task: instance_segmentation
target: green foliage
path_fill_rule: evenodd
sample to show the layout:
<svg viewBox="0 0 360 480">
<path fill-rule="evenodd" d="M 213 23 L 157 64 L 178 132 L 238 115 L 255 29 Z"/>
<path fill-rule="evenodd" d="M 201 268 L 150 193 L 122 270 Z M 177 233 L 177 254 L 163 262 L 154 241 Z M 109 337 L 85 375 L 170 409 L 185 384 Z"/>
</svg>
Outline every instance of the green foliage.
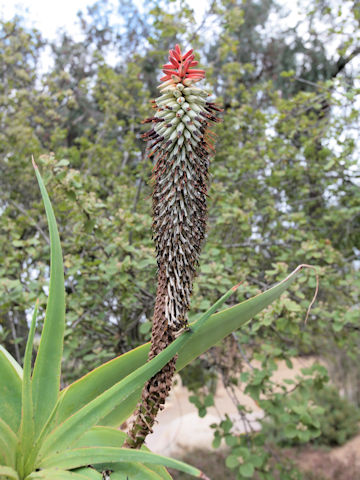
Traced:
<svg viewBox="0 0 360 480">
<path fill-rule="evenodd" d="M 266 416 L 264 422 L 264 435 L 268 435 L 272 440 L 281 445 L 303 444 L 317 438 L 321 435 L 320 419 L 324 413 L 324 409 L 314 399 L 314 392 L 321 392 L 324 388 L 324 383 L 328 381 L 327 370 L 322 366 L 315 364 L 310 368 L 306 369 L 302 369 L 302 376 L 298 376 L 295 380 L 287 380 L 283 389 L 286 393 L 282 395 L 276 393 L 270 398 L 259 402 L 265 412 Z"/>
<path fill-rule="evenodd" d="M 65 287 L 67 296 L 64 357 L 61 383 L 64 387 L 88 371 L 142 343 L 148 336 L 147 329 L 153 312 L 155 265 L 153 247 L 149 234 L 151 223 L 148 180 L 152 172 L 139 136 L 149 100 L 156 93 L 156 75 L 170 45 L 195 46 L 207 68 L 207 81 L 224 107 L 223 123 L 217 129 L 218 138 L 217 153 L 211 165 L 212 180 L 209 201 L 209 230 L 192 303 L 193 318 L 207 310 L 220 294 L 242 279 L 233 302 L 245 300 L 284 278 L 288 270 L 303 262 L 317 264 L 321 289 L 304 329 L 304 315 L 316 283 L 314 274 L 309 272 L 232 338 L 231 357 L 221 345 L 183 372 L 188 384 L 207 385 L 195 403 L 201 404 L 214 389 L 214 379 L 220 375 L 228 385 L 241 383 L 254 398 L 273 397 L 271 375 L 280 359 L 289 362 L 294 355 L 316 353 L 325 359 L 332 379 L 352 402 L 360 406 L 360 384 L 358 331 L 360 278 L 358 269 L 360 192 L 358 184 L 358 76 L 353 66 L 358 57 L 359 10 L 355 1 L 324 1 L 315 6 L 301 2 L 300 25 L 291 29 L 272 0 L 237 2 L 222 0 L 208 3 L 203 19 L 197 23 L 191 8 L 185 1 L 148 1 L 140 11 L 131 1 L 119 2 L 120 22 L 111 21 L 113 12 L 103 0 L 81 15 L 83 38 L 80 42 L 65 33 L 49 44 L 21 18 L 0 22 L 0 121 L 0 342 L 19 364 L 23 363 L 31 306 L 39 295 L 38 325 L 43 326 L 47 292 L 42 290 L 50 275 L 45 259 L 50 252 L 44 217 L 40 215 L 38 194 L 28 159 L 33 153 L 46 172 L 45 180 L 58 214 L 65 264 Z M 39 57 L 46 45 L 52 59 L 46 71 L 39 74 Z M 4 360 L 7 355 L 0 349 L 1 374 L 10 375 L 15 365 Z M 17 423 L 20 404 L 18 396 L 7 410 Z M 320 386 L 316 383 L 303 389 L 312 400 Z M 14 393 L 21 390 L 21 374 L 12 377 Z M 289 395 L 279 391 L 279 410 Z M 259 371 L 245 376 L 249 362 Z M 220 352 L 214 363 L 213 352 Z"/>
<path fill-rule="evenodd" d="M 270 436 L 279 444 L 285 446 L 293 446 L 310 442 L 320 445 L 341 445 L 358 432 L 359 410 L 347 400 L 341 397 L 335 387 L 326 385 L 315 388 L 311 383 L 304 384 L 304 382 L 297 384 L 297 389 L 289 395 L 286 402 L 282 402 L 280 409 L 273 405 L 269 408 L 265 408 L 269 420 L 264 423 L 264 433 Z"/>
<path fill-rule="evenodd" d="M 267 473 L 269 468 L 269 462 L 273 448 L 294 446 L 311 443 L 318 445 L 340 445 L 356 434 L 358 430 L 359 410 L 345 399 L 341 398 L 336 388 L 327 385 L 328 380 L 327 371 L 323 366 L 314 364 L 311 368 L 304 368 L 298 378 L 285 380 L 281 388 L 263 373 L 267 371 L 256 370 L 249 373 L 246 388 L 253 398 L 257 398 L 259 405 L 264 412 L 264 418 L 261 422 L 262 428 L 260 433 L 251 433 L 251 427 L 245 428 L 250 434 L 243 436 L 239 435 L 233 421 L 228 417 L 218 425 L 214 424 L 214 436 L 213 447 L 218 448 L 224 439 L 226 445 L 230 448 L 230 453 L 226 460 L 226 464 L 229 468 L 234 469 L 243 463 L 253 465 L 255 470 L 265 479 L 271 478 L 271 473 Z M 282 478 L 295 478 L 296 470 L 290 462 L 283 461 L 281 466 Z M 268 395 L 266 399 L 258 398 L 265 393 Z M 247 417 L 242 417 L 245 426 Z M 242 414 L 247 412 L 242 408 Z M 241 478 L 246 476 L 243 472 Z"/>
<path fill-rule="evenodd" d="M 360 410 L 352 404 L 345 398 L 341 397 L 338 391 L 335 387 L 329 386 L 320 390 L 316 391 L 314 401 L 323 409 L 323 413 L 319 416 L 320 428 L 321 434 L 314 441 L 319 444 L 328 445 L 342 445 L 350 438 L 356 435 L 359 429 L 358 424 L 360 417 Z"/>
</svg>

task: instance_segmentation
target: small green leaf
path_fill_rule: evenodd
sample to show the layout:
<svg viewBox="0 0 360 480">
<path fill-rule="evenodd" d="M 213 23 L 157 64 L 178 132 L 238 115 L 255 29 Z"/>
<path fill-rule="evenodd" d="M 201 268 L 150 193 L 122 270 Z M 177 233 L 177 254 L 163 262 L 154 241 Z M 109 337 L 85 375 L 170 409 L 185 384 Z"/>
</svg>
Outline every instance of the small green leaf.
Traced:
<svg viewBox="0 0 360 480">
<path fill-rule="evenodd" d="M 63 167 L 68 166 L 70 162 L 68 161 L 70 160 L 65 159 L 61 159 L 61 160 L 57 162 L 56 166 L 59 167 Z"/>
<path fill-rule="evenodd" d="M 86 233 L 91 233 L 93 230 L 96 223 L 97 222 L 93 219 L 88 219 L 84 224 L 84 229 Z"/>
<path fill-rule="evenodd" d="M 227 415 L 226 418 L 226 419 L 222 421 L 220 425 L 222 429 L 223 429 L 225 433 L 229 433 L 229 432 L 233 426 L 233 423 Z"/>
<path fill-rule="evenodd" d="M 286 437 L 291 439 L 294 438 L 298 436 L 298 430 L 296 429 L 296 425 L 292 424 L 287 424 L 284 429 L 284 432 Z"/>
<path fill-rule="evenodd" d="M 198 411 L 198 414 L 200 418 L 204 418 L 205 417 L 207 412 L 206 408 L 202 407 L 200 407 Z"/>
<path fill-rule="evenodd" d="M 227 446 L 232 447 L 238 444 L 238 439 L 237 437 L 230 434 L 229 434 L 225 436 L 225 441 Z"/>
<path fill-rule="evenodd" d="M 284 78 L 287 78 L 295 76 L 295 71 L 293 70 L 287 70 L 289 71 L 284 71 L 280 72 L 280 76 Z"/>
<path fill-rule="evenodd" d="M 209 407 L 214 405 L 214 398 L 212 394 L 208 394 L 205 398 L 204 401 L 204 405 L 205 407 Z"/>
<path fill-rule="evenodd" d="M 145 335 L 150 332 L 151 328 L 151 323 L 150 321 L 146 321 L 140 325 L 139 330 L 141 334 Z"/>
<path fill-rule="evenodd" d="M 237 467 L 239 465 L 239 461 L 237 456 L 235 455 L 229 455 L 226 459 L 225 463 L 226 465 L 229 469 L 233 469 Z"/>
<path fill-rule="evenodd" d="M 221 438 L 219 434 L 215 434 L 214 439 L 212 443 L 212 447 L 215 448 L 215 449 L 220 447 L 221 442 Z"/>
<path fill-rule="evenodd" d="M 254 473 L 254 465 L 251 463 L 243 463 L 239 468 L 239 473 L 243 476 L 247 478 L 252 478 Z"/>
</svg>

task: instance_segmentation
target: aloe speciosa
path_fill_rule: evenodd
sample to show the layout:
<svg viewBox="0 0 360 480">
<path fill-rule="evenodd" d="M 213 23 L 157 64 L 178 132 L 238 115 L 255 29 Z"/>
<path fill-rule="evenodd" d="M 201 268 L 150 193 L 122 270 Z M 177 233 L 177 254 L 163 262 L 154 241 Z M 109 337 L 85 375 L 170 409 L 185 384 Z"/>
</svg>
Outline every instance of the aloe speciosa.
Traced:
<svg viewBox="0 0 360 480">
<path fill-rule="evenodd" d="M 230 333 L 243 325 L 282 294 L 287 289 L 303 266 L 298 268 L 279 284 L 249 300 L 217 313 L 216 312 L 237 288 L 230 289 L 204 314 L 185 331 L 176 336 L 176 331 L 187 325 L 186 315 L 187 309 L 183 310 L 183 315 L 172 322 L 165 316 L 167 326 L 172 325 L 176 327 L 164 329 L 164 335 L 170 335 L 169 345 L 148 361 L 149 352 L 155 347 L 146 344 L 108 362 L 89 373 L 64 389 L 60 390 L 61 363 L 65 322 L 65 299 L 63 266 L 60 242 L 53 210 L 38 168 L 33 164 L 45 207 L 49 227 L 51 253 L 49 294 L 44 324 L 33 370 L 31 371 L 33 343 L 36 328 L 37 306 L 35 307 L 27 342 L 23 369 L 4 348 L 0 347 L 0 479 L 26 480 L 39 479 L 55 480 L 60 479 L 102 479 L 107 476 L 113 479 L 171 479 L 165 467 L 177 468 L 197 478 L 207 478 L 201 471 L 182 462 L 154 454 L 143 446 L 139 449 L 125 448 L 126 434 L 119 430 L 119 426 L 132 415 L 140 399 L 143 386 L 172 360 L 175 369 L 179 370 Z M 188 288 L 190 295 L 193 272 L 190 268 Z M 166 312 L 164 294 L 160 311 Z M 189 92 L 189 105 L 195 104 Z M 203 127 L 196 125 L 201 135 Z M 205 114 L 206 122 L 212 119 Z"/>
<path fill-rule="evenodd" d="M 153 358 L 173 341 L 180 330 L 188 326 L 188 313 L 194 278 L 199 261 L 200 252 L 206 229 L 207 212 L 206 201 L 210 152 L 213 153 L 212 134 L 209 124 L 220 121 L 215 113 L 222 109 L 206 98 L 210 95 L 204 90 L 194 85 L 205 77 L 204 70 L 196 69 L 197 64 L 192 49 L 183 55 L 178 44 L 169 53 L 169 64 L 163 65 L 163 76 L 159 88 L 161 95 L 152 102 L 156 113 L 143 123 L 152 123 L 152 128 L 142 136 L 148 143 L 149 158 L 155 162 L 153 177 L 153 222 L 152 226 L 158 266 L 158 283 L 152 327 L 151 346 L 149 360 Z M 175 357 L 143 387 L 142 398 L 133 425 L 129 432 L 128 445 L 137 448 L 142 445 L 148 433 L 150 433 L 159 409 L 163 407 L 170 390 L 176 364 Z"/>
</svg>

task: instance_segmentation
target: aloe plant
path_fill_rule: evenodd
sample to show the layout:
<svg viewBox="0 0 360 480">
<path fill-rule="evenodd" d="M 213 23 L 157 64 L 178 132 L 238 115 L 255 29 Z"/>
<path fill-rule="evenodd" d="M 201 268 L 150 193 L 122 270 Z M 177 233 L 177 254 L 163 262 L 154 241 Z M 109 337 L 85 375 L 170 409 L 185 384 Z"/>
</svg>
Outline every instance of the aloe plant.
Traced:
<svg viewBox="0 0 360 480">
<path fill-rule="evenodd" d="M 140 450 L 123 448 L 126 435 L 116 428 L 132 414 L 141 395 L 142 385 L 178 353 L 176 367 L 178 371 L 192 360 L 233 331 L 243 325 L 285 291 L 303 266 L 298 268 L 278 285 L 255 297 L 225 310 L 215 313 L 237 288 L 232 288 L 209 309 L 199 320 L 190 324 L 191 330 L 183 333 L 155 358 L 147 362 L 150 345 L 146 344 L 108 362 L 89 373 L 60 392 L 60 374 L 65 318 L 65 302 L 62 257 L 58 231 L 52 207 L 40 174 L 35 165 L 35 170 L 45 206 L 49 226 L 51 247 L 50 287 L 45 319 L 36 360 L 31 375 L 31 358 L 36 325 L 37 305 L 35 307 L 27 342 L 23 369 L 6 350 L 0 346 L 0 478 L 17 480 L 44 479 L 102 479 L 102 470 L 111 470 L 111 478 L 171 479 L 164 467 L 175 468 L 199 478 L 207 478 L 201 471 L 182 462 L 151 453 L 144 447 Z"/>
<path fill-rule="evenodd" d="M 61 363 L 65 322 L 65 299 L 62 255 L 58 231 L 52 206 L 38 168 L 34 162 L 35 171 L 44 203 L 49 227 L 51 252 L 49 296 L 40 343 L 33 369 L 31 369 L 34 334 L 36 329 L 37 303 L 35 306 L 26 347 L 23 369 L 0 345 L 0 478 L 18 480 L 47 479 L 103 479 L 103 471 L 109 471 L 111 479 L 171 479 L 165 467 L 175 468 L 198 478 L 208 478 L 201 471 L 185 463 L 155 454 L 143 447 L 138 450 L 123 447 L 127 436 L 117 428 L 133 413 L 140 398 L 143 386 L 176 356 L 173 367 L 179 370 L 230 333 L 243 325 L 282 294 L 289 286 L 303 266 L 300 266 L 278 285 L 255 297 L 218 313 L 215 313 L 238 287 L 231 288 L 212 307 L 187 329 L 172 339 L 170 344 L 148 361 L 151 344 L 146 344 L 108 362 L 89 373 L 64 389 L 60 390 Z"/>
</svg>

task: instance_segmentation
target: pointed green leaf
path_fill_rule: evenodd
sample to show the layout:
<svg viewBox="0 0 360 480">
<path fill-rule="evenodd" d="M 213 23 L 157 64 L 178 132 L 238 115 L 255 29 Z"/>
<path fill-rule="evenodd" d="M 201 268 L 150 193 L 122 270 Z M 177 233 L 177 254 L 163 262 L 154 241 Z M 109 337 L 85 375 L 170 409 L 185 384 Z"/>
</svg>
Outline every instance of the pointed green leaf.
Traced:
<svg viewBox="0 0 360 480">
<path fill-rule="evenodd" d="M 126 439 L 126 434 L 122 431 L 110 427 L 96 426 L 86 432 L 80 438 L 72 447 L 74 448 L 87 447 L 121 447 Z M 139 478 L 141 479 L 150 478 L 165 480 L 171 480 L 171 477 L 165 468 L 161 466 L 153 465 L 145 467 L 145 466 L 138 463 L 131 464 L 119 463 L 117 467 L 112 464 L 111 467 L 112 473 L 110 478 L 121 478 L 115 475 L 117 471 L 121 472 L 122 478 L 126 478 L 125 471 L 131 479 Z M 127 465 L 135 465 L 137 469 L 128 468 Z M 108 468 L 108 465 L 104 466 L 104 470 Z M 142 447 L 147 451 L 149 451 L 146 447 Z M 135 473 L 140 476 L 135 477 Z"/>
<path fill-rule="evenodd" d="M 256 315 L 269 305 L 288 289 L 291 284 L 295 279 L 297 274 L 305 267 L 301 264 L 282 281 L 273 287 L 243 302 L 211 316 L 201 330 L 197 331 L 188 340 L 185 346 L 180 352 L 176 366 L 178 371 L 204 352 L 234 331 L 244 325 Z"/>
<path fill-rule="evenodd" d="M 21 381 L 23 376 L 23 371 L 21 366 L 19 364 L 7 350 L 1 345 L 0 346 L 0 350 L 7 359 L 7 360 L 11 365 L 13 369 L 16 373 L 18 377 Z"/>
<path fill-rule="evenodd" d="M 121 426 L 132 414 L 141 398 L 142 387 L 138 389 L 127 398 L 126 402 L 119 405 L 111 412 L 107 415 L 101 419 L 100 419 L 98 423 L 99 425 L 117 427 Z"/>
<path fill-rule="evenodd" d="M 17 432 L 20 424 L 21 414 L 21 401 L 22 369 L 12 356 L 0 345 L 0 370 L 1 374 L 0 391 L 0 418 L 15 432 Z"/>
<path fill-rule="evenodd" d="M 178 338 L 167 348 L 152 360 L 136 370 L 119 382 L 114 385 L 75 413 L 52 431 L 46 427 L 43 431 L 38 443 L 34 448 L 35 453 L 41 445 L 39 452 L 38 459 L 48 456 L 52 451 L 60 451 L 73 443 L 86 431 L 93 426 L 103 417 L 112 411 L 115 407 L 123 402 L 135 391 L 141 386 L 167 363 L 174 356 L 184 343 L 185 339 L 185 335 Z M 50 419 L 49 425 L 53 424 Z M 31 458 L 30 462 L 36 459 Z"/>
<path fill-rule="evenodd" d="M 59 424 L 90 401 L 110 387 L 114 385 L 114 381 L 115 375 L 120 380 L 124 378 L 132 372 L 146 363 L 149 347 L 149 343 L 131 351 L 99 367 L 72 384 L 61 392 L 53 423 Z M 142 384 L 141 383 L 131 396 L 131 401 L 117 406 L 121 411 L 121 418 L 126 418 L 131 414 L 134 409 L 134 403 L 138 397 L 138 392 L 141 392 Z M 203 315 L 194 328 L 201 326 L 201 321 L 206 321 L 217 309 L 221 307 L 234 291 L 234 289 L 230 289 Z M 182 342 L 186 344 L 185 339 L 188 335 L 194 335 L 194 331 L 186 333 Z"/>
<path fill-rule="evenodd" d="M 21 471 L 25 456 L 32 446 L 34 439 L 34 427 L 33 408 L 31 384 L 31 367 L 33 344 L 35 332 L 38 307 L 38 302 L 37 300 L 35 307 L 30 328 L 25 351 L 24 362 L 22 392 L 22 413 L 20 431 L 20 438 L 19 467 Z"/>
<path fill-rule="evenodd" d="M 283 281 L 266 291 L 248 300 L 208 317 L 202 327 L 198 331 L 195 327 L 201 319 L 191 325 L 192 333 L 186 336 L 187 342 L 178 354 L 177 367 L 178 371 L 233 331 L 239 328 L 245 324 L 282 294 L 294 280 L 304 266 L 300 265 L 287 277 Z M 104 389 L 109 387 L 146 362 L 150 346 L 148 343 L 108 362 L 94 370 L 66 388 L 61 394 L 57 414 L 57 422 L 61 421 L 76 411 L 81 405 L 90 401 Z M 141 393 L 141 387 L 127 398 L 125 403 L 120 405 L 99 422 L 103 425 L 117 426 L 122 424 L 135 409 Z M 104 386 L 101 385 L 104 379 Z"/>
<path fill-rule="evenodd" d="M 12 480 L 19 480 L 19 477 L 16 471 L 9 467 L 0 465 L 0 477 L 5 477 Z"/>
<path fill-rule="evenodd" d="M 16 446 L 18 441 L 17 437 L 10 427 L 0 418 L 0 459 L 1 463 L 10 467 L 15 467 L 15 458 Z"/>
<path fill-rule="evenodd" d="M 55 424 L 60 424 L 75 412 L 95 398 L 106 390 L 141 366 L 146 362 L 149 348 L 149 344 L 146 344 L 122 355 L 115 359 L 104 364 L 92 371 L 73 383 L 62 391 L 60 395 L 58 407 L 54 419 Z M 133 411 L 132 407 L 129 413 Z"/>
<path fill-rule="evenodd" d="M 60 453 L 55 453 L 43 459 L 38 466 L 41 468 L 50 468 L 54 467 L 70 469 L 79 467 L 85 465 L 95 465 L 99 463 L 140 462 L 140 463 L 162 465 L 182 471 L 196 477 L 201 477 L 202 472 L 198 469 L 178 460 L 173 459 L 152 453 L 139 450 L 111 447 L 86 447 L 72 450 L 66 450 Z"/>
<path fill-rule="evenodd" d="M 35 429 L 35 433 L 38 434 L 49 416 L 54 407 L 59 394 L 61 362 L 63 347 L 63 340 L 65 321 L 65 301 L 64 278 L 61 247 L 59 235 L 53 210 L 42 179 L 37 167 L 34 162 L 35 171 L 46 211 L 50 235 L 51 256 L 50 269 L 50 280 L 49 293 L 45 319 L 38 352 L 34 367 L 32 382 L 32 394 L 34 407 Z"/>
<path fill-rule="evenodd" d="M 215 314 L 211 315 L 199 329 L 195 328 L 202 319 L 190 324 L 193 332 L 187 339 L 186 343 L 179 353 L 176 367 L 178 372 L 193 360 L 231 333 L 244 325 L 286 291 L 295 279 L 297 275 L 305 266 L 301 264 L 283 280 L 275 286 L 260 294 L 232 307 Z M 127 401 L 125 406 L 120 405 L 106 417 L 99 422 L 103 425 L 117 426 L 122 424 L 134 410 L 140 398 L 141 390 L 137 390 Z M 113 373 L 113 380 L 116 381 L 116 362 L 123 364 L 121 356 L 103 365 L 107 371 L 108 381 L 111 377 L 111 370 Z M 146 361 L 149 348 L 149 343 L 138 348 L 136 360 L 140 361 L 139 350 L 143 351 L 143 361 Z M 127 362 L 131 361 L 131 357 L 132 351 L 130 351 L 126 360 Z"/>
<path fill-rule="evenodd" d="M 62 423 L 56 428 L 52 430 L 53 422 L 53 418 L 50 419 L 33 449 L 33 454 L 29 459 L 27 468 L 32 468 L 37 454 L 38 461 L 43 458 L 49 455 L 51 451 L 59 451 L 70 446 L 85 432 L 97 423 L 100 419 L 108 414 L 118 405 L 125 401 L 130 395 L 138 390 L 149 379 L 157 372 L 182 348 L 191 332 L 186 332 L 177 339 L 153 359 L 145 364 L 117 383 L 83 407 Z M 230 290 L 205 313 L 202 318 L 206 320 L 234 291 Z M 56 416 L 55 410 L 52 417 Z"/>
<path fill-rule="evenodd" d="M 106 470 L 111 469 L 111 478 L 126 478 L 126 473 L 131 479 L 136 478 L 151 478 L 165 480 L 172 480 L 172 478 L 164 466 L 152 464 L 146 466 L 140 463 L 134 462 L 130 463 L 124 462 L 119 463 L 111 463 L 111 465 L 103 463 L 104 464 L 96 464 L 96 469 L 100 472 Z M 115 446 L 119 446 L 119 441 L 116 445 L 115 442 L 111 445 L 108 440 L 103 438 L 100 440 L 104 441 L 103 446 Z M 144 444 L 141 448 L 142 451 L 151 452 Z M 104 428 L 107 430 L 109 427 L 95 427 L 93 430 L 99 429 L 99 431 Z M 77 442 L 74 448 L 78 448 L 79 444 Z M 87 434 L 85 434 L 81 439 L 85 438 Z M 123 434 L 125 440 L 126 435 Z M 84 447 L 88 445 L 80 445 Z M 121 473 L 122 477 L 118 477 Z M 109 429 L 110 431 L 115 429 Z M 96 446 L 95 444 L 90 446 Z"/>
</svg>

